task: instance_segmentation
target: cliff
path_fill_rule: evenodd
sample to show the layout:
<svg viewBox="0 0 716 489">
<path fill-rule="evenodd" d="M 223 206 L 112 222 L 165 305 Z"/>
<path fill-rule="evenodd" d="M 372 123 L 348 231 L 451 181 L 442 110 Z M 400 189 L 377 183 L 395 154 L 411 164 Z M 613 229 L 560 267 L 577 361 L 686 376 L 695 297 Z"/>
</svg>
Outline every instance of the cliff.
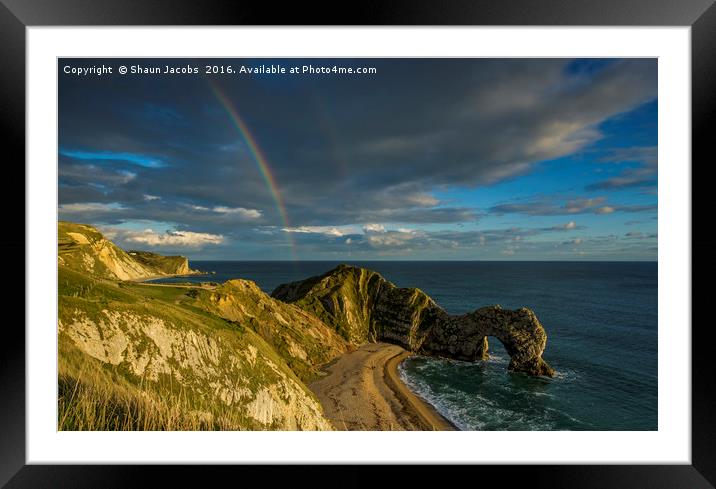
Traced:
<svg viewBox="0 0 716 489">
<path fill-rule="evenodd" d="M 91 275 L 108 279 L 131 280 L 140 280 L 159 276 L 197 273 L 189 269 L 187 258 L 180 256 L 164 256 L 153 253 L 137 251 L 126 252 L 107 239 L 94 227 L 86 225 L 60 221 L 58 225 L 58 264 Z"/>
<path fill-rule="evenodd" d="M 317 365 L 330 360 L 344 351 L 347 344 L 334 330 L 298 308 L 270 298 L 251 281 L 231 281 L 219 287 L 154 285 L 130 281 L 138 278 L 186 271 L 186 259 L 139 252 L 126 253 L 90 226 L 60 222 L 58 256 L 58 425 L 61 430 L 182 430 L 211 429 L 234 430 L 332 430 L 317 399 L 303 383 L 317 373 Z"/>
<path fill-rule="evenodd" d="M 552 376 L 555 372 L 542 358 L 548 336 L 534 313 L 530 309 L 505 310 L 498 306 L 484 307 L 465 315 L 449 315 L 421 290 L 413 288 L 398 288 L 376 272 L 356 267 L 342 265 L 323 275 L 279 286 L 272 292 L 272 297 L 297 306 L 314 315 L 330 325 L 349 342 L 355 344 L 378 340 L 396 343 L 413 352 L 470 361 L 486 358 L 488 354 L 488 336 L 495 337 L 502 342 L 511 358 L 509 370 L 537 376 Z"/>
<path fill-rule="evenodd" d="M 198 309 L 191 288 L 149 285 L 103 280 L 59 266 L 59 316 L 58 320 L 60 429 L 137 429 L 322 430 L 331 429 L 316 398 L 272 346 L 250 327 Z"/>
<path fill-rule="evenodd" d="M 149 270 L 155 270 L 157 274 L 176 275 L 188 275 L 196 272 L 190 269 L 187 257 L 177 255 L 173 256 L 166 256 L 145 251 L 133 250 L 128 250 L 128 255 Z"/>
</svg>

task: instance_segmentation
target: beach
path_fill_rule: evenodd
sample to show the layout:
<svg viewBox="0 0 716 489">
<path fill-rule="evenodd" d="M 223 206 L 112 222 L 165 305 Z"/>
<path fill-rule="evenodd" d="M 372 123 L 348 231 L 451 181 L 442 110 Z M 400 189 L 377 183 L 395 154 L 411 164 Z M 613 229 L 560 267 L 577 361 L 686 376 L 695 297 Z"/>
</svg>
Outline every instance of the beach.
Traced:
<svg viewBox="0 0 716 489">
<path fill-rule="evenodd" d="M 371 343 L 362 346 L 342 356 L 325 366 L 324 370 L 325 376 L 308 385 L 321 403 L 326 417 L 331 421 L 336 430 L 346 431 L 361 430 L 384 430 L 388 431 L 411 430 L 444 431 L 457 429 L 430 405 L 408 389 L 399 377 L 398 365 L 411 354 L 399 346 L 385 343 Z"/>
</svg>

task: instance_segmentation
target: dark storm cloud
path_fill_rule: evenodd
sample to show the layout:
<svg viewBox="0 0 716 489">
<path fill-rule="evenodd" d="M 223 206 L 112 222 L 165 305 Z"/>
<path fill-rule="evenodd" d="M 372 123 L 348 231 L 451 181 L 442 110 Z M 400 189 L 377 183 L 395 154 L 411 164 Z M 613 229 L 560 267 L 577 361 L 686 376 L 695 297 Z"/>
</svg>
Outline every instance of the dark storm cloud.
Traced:
<svg viewBox="0 0 716 489">
<path fill-rule="evenodd" d="M 587 73 L 570 69 L 570 60 L 385 60 L 338 60 L 339 65 L 376 65 L 379 74 L 359 77 L 224 77 L 215 79 L 247 123 L 267 158 L 292 225 L 340 225 L 373 222 L 436 223 L 474 222 L 481 216 L 478 210 L 438 201 L 431 193 L 450 187 L 478 187 L 527 173 L 536 162 L 572 154 L 601 137 L 597 125 L 607 118 L 629 110 L 656 97 L 656 62 L 652 60 L 621 60 Z M 179 227 L 219 234 L 261 224 L 284 226 L 276 203 L 244 138 L 238 132 L 204 77 L 73 77 L 60 75 L 59 145 L 66 150 L 60 161 L 60 215 L 78 220 L 116 222 L 135 218 L 177 223 Z M 216 212 L 216 208 L 243 209 L 252 214 Z M 522 212 L 501 205 L 492 212 Z M 545 211 L 531 210 L 530 214 L 556 214 L 553 207 Z M 160 165 L 140 164 L 159 160 Z"/>
</svg>

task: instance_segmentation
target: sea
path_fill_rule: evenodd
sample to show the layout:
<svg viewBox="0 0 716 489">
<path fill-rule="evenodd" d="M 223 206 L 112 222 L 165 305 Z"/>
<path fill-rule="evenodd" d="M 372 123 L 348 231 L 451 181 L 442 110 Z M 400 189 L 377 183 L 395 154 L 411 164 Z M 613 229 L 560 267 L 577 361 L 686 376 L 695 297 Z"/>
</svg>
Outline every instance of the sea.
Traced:
<svg viewBox="0 0 716 489">
<path fill-rule="evenodd" d="M 658 429 L 657 400 L 657 290 L 658 266 L 656 262 L 439 262 L 375 261 L 371 262 L 343 262 L 375 270 L 399 287 L 420 287 L 450 314 L 462 314 L 483 306 L 499 304 L 504 308 L 528 307 L 533 310 L 547 331 L 548 341 L 543 357 L 557 372 L 554 378 L 536 378 L 508 372 L 509 357 L 498 339 L 489 337 L 490 359 L 474 363 L 418 356 L 413 356 L 402 363 L 399 370 L 402 380 L 414 391 L 430 403 L 445 417 L 462 430 L 553 430 L 626 431 Z M 281 262 L 191 261 L 192 268 L 216 272 L 211 275 L 159 279 L 159 282 L 213 281 L 220 282 L 234 278 L 253 279 L 267 294 L 280 284 L 321 274 L 335 267 L 339 262 Z"/>
</svg>

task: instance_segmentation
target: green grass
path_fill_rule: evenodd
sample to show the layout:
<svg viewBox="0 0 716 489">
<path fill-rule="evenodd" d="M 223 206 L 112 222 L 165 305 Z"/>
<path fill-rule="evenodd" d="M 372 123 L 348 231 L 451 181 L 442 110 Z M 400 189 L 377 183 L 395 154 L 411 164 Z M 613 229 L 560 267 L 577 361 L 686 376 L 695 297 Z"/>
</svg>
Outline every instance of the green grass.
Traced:
<svg viewBox="0 0 716 489">
<path fill-rule="evenodd" d="M 238 409 L 228 407 L 220 403 L 197 400 L 191 391 L 178 384 L 166 384 L 159 387 L 142 380 L 136 385 L 129 382 L 119 368 L 103 364 L 77 350 L 65 345 L 59 366 L 58 385 L 58 429 L 70 431 L 101 431 L 134 430 L 156 431 L 231 430 L 261 429 L 252 419 L 248 418 Z"/>
<path fill-rule="evenodd" d="M 209 339 L 221 345 L 218 365 L 210 367 L 209 379 L 169 358 L 172 373 L 152 380 L 136 374 L 128 363 L 113 365 L 92 357 L 75 347 L 75 341 L 64 332 L 59 333 L 58 421 L 60 430 L 141 430 L 272 429 L 246 416 L 245 407 L 251 397 L 227 405 L 219 400 L 207 381 L 229 386 L 224 379 L 244 379 L 242 386 L 253 394 L 284 379 L 311 399 L 315 398 L 281 356 L 251 327 L 216 315 L 199 306 L 190 293 L 192 288 L 148 285 L 97 278 L 60 266 L 58 270 L 59 302 L 59 319 L 66 326 L 80 320 L 100 325 L 108 320 L 108 312 L 125 317 L 160 319 L 172 331 L 198 333 L 200 343 Z M 133 348 L 140 355 L 157 352 L 155 340 L 119 321 L 119 327 L 129 338 Z M 254 348 L 259 358 L 251 364 L 244 355 L 249 347 Z M 97 327 L 100 334 L 109 334 L 105 328 Z"/>
<path fill-rule="evenodd" d="M 134 259 L 148 268 L 169 274 L 183 273 L 188 272 L 188 262 L 186 258 L 182 256 L 166 256 L 145 251 L 134 250 L 130 250 L 126 252 Z M 186 263 L 187 270 L 183 269 Z"/>
<path fill-rule="evenodd" d="M 309 382 L 317 377 L 320 366 L 326 363 L 345 351 L 346 343 L 336 334 L 333 329 L 315 317 L 306 315 L 298 308 L 274 299 L 263 292 L 253 282 L 236 280 L 228 282 L 213 290 L 201 289 L 190 289 L 182 296 L 181 305 L 186 308 L 197 308 L 217 316 L 240 323 L 262 337 L 302 381 Z M 307 356 L 302 358 L 293 354 L 297 345 Z"/>
</svg>

